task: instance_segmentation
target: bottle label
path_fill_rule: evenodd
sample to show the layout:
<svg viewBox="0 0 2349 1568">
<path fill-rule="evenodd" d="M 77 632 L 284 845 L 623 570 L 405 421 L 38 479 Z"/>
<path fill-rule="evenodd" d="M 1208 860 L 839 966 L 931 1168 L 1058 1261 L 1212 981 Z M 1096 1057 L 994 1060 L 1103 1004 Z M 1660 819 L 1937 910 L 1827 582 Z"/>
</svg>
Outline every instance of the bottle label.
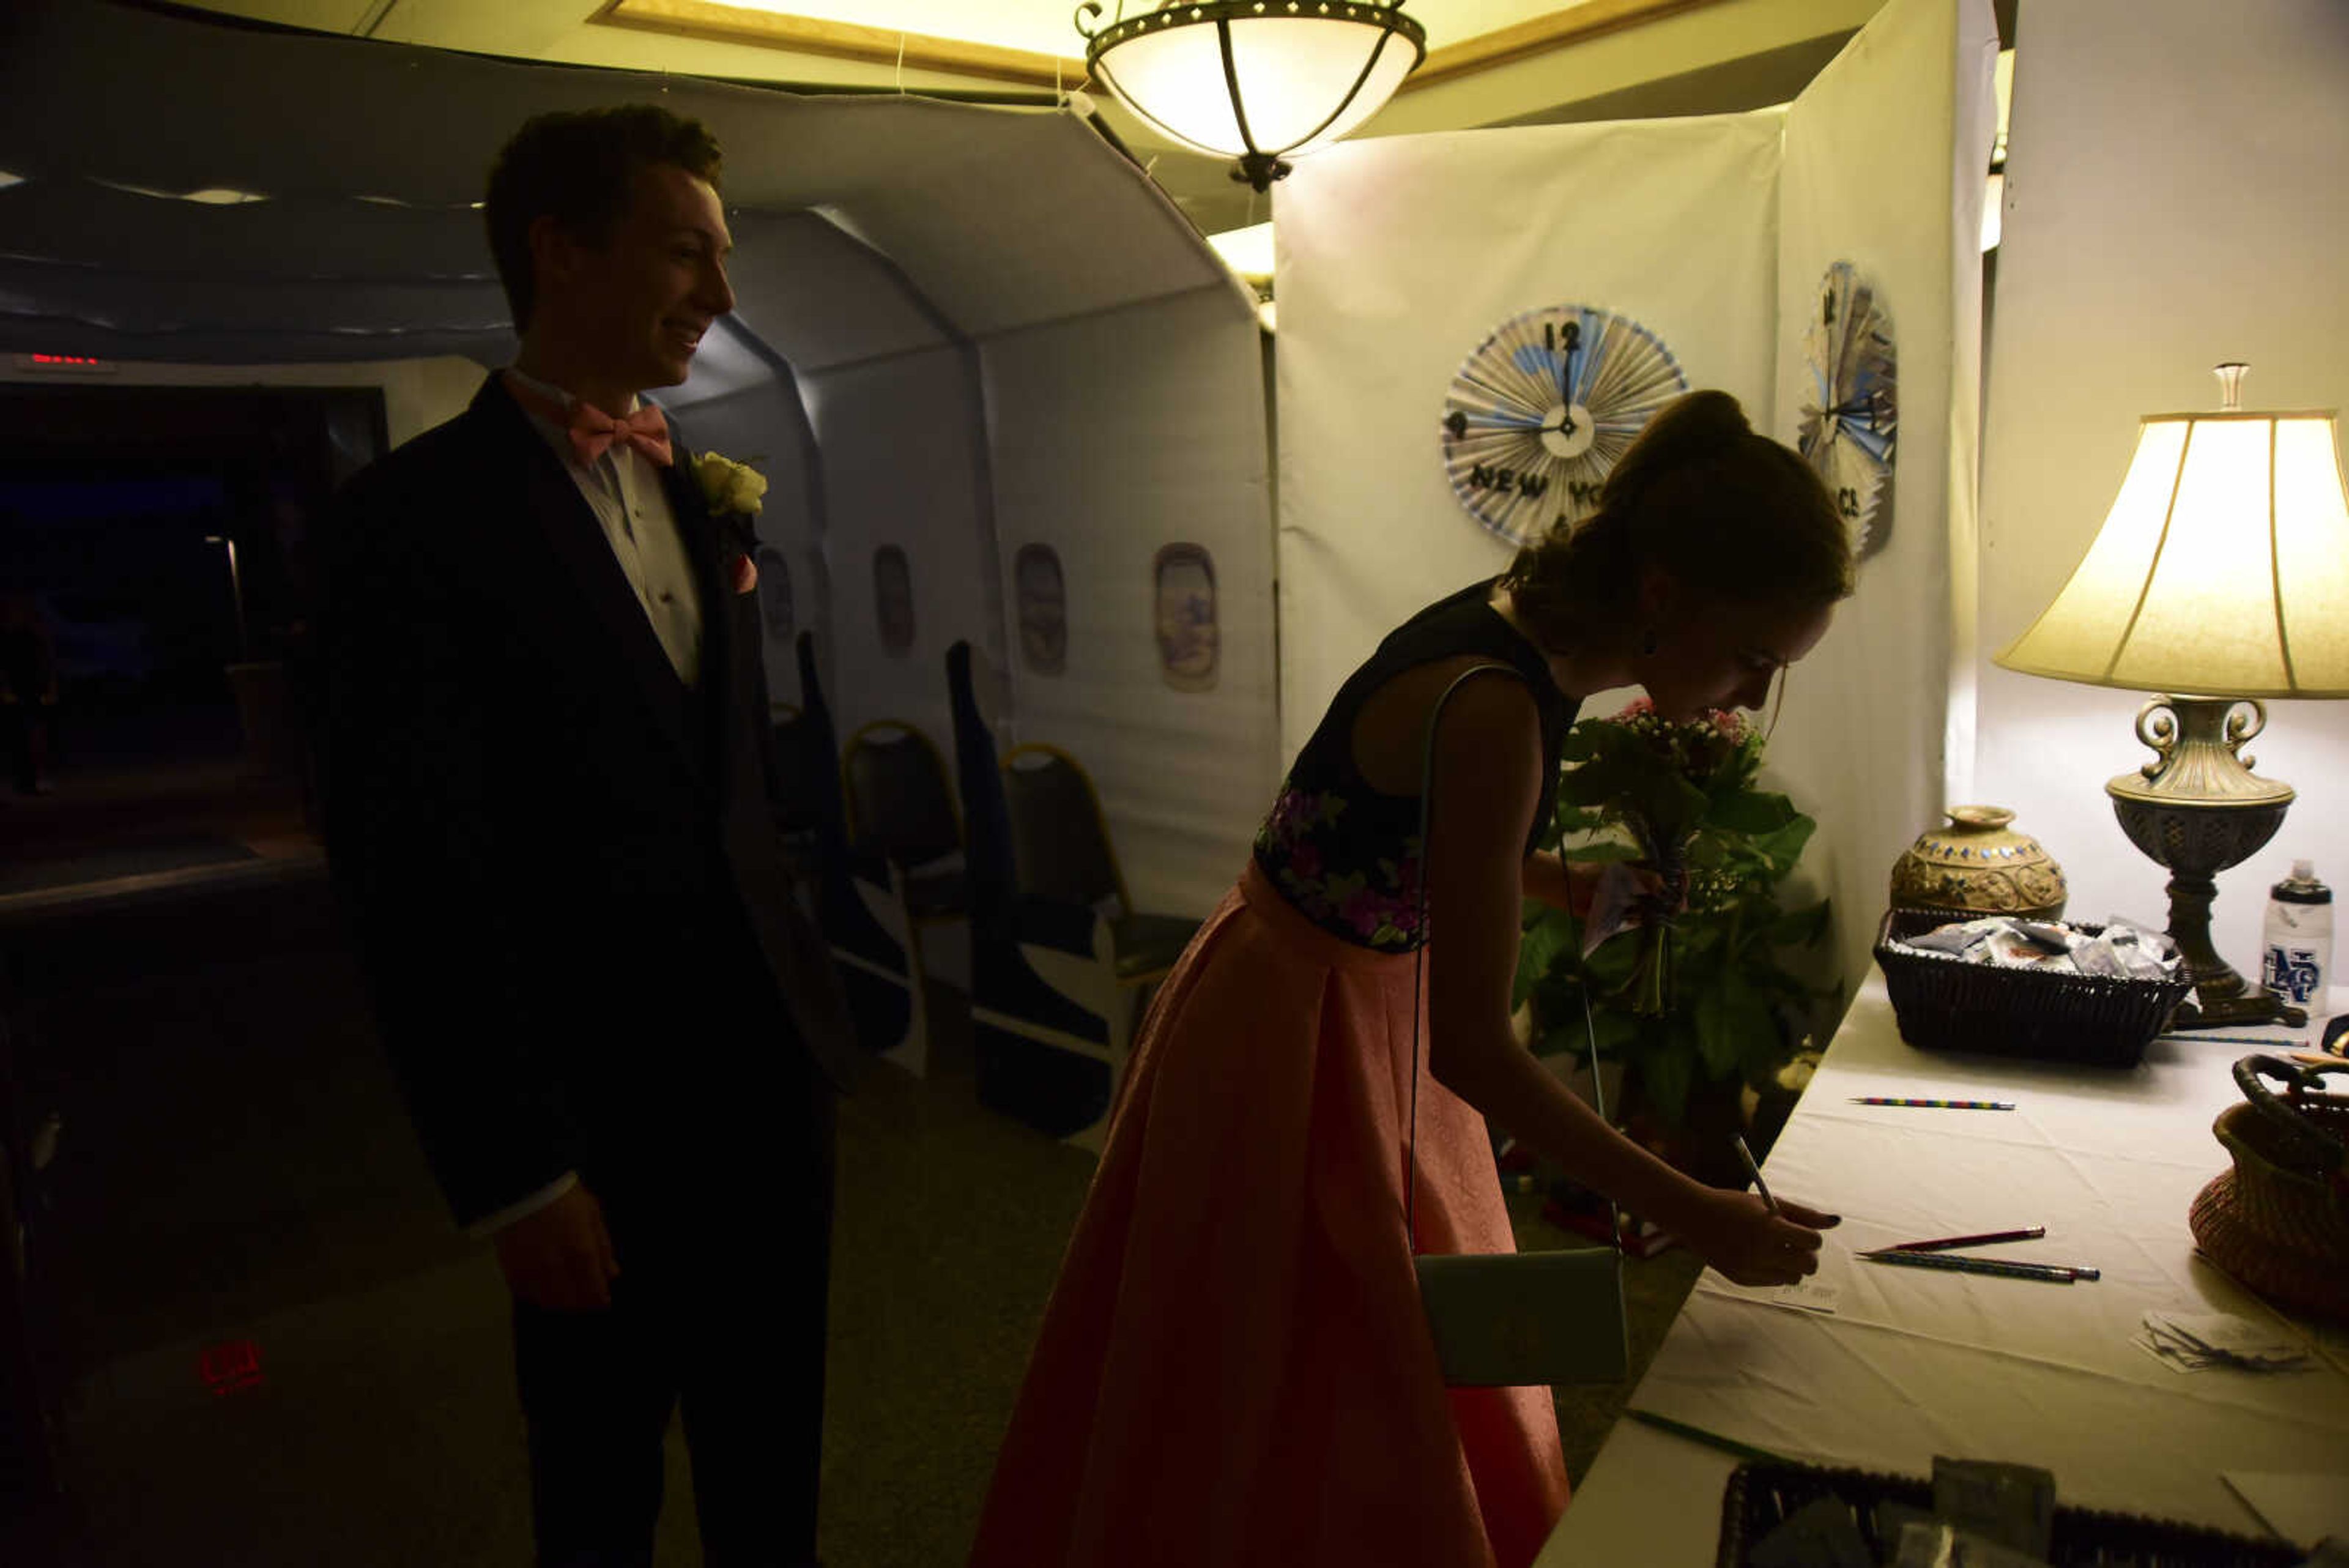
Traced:
<svg viewBox="0 0 2349 1568">
<path fill-rule="evenodd" d="M 2262 982 L 2266 989 L 2294 1004 L 2306 1005 L 2313 999 L 2322 974 L 2316 949 L 2271 943 L 2264 950 Z"/>
</svg>

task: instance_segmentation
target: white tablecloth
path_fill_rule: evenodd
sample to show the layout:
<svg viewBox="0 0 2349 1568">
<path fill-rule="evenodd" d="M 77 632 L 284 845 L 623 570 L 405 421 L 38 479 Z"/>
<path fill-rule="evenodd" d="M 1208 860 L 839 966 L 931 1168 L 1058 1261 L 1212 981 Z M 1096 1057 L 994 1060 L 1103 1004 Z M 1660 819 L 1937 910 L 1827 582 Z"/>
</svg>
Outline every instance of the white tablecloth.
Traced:
<svg viewBox="0 0 2349 1568">
<path fill-rule="evenodd" d="M 1900 1041 L 1880 976 L 1870 977 L 1764 1168 L 1774 1192 L 1843 1214 L 1820 1271 L 1837 1310 L 1805 1312 L 1706 1272 L 1630 1403 L 1639 1408 L 1795 1459 L 1924 1476 L 1936 1455 L 2026 1463 L 2054 1472 L 2059 1503 L 2129 1511 L 2261 1534 L 2258 1520 L 2221 1480 L 2222 1470 L 2333 1475 L 2349 1493 L 2349 1335 L 2283 1318 L 2197 1257 L 2187 1225 L 2190 1200 L 2230 1160 L 2209 1129 L 2217 1112 L 2240 1099 L 2230 1064 L 2260 1046 L 2188 1035 L 2155 1041 L 2140 1068 L 2126 1072 L 1920 1053 Z M 1627 1418 L 1617 1426 L 1537 1565 L 1703 1564 L 1715 1559 L 1720 1499 L 1734 1457 Z M 2178 1372 L 2131 1342 L 2145 1311 L 2243 1315 L 2302 1339 L 2315 1351 L 2313 1369 L 2298 1373 Z M 1866 1264 L 1851 1254 L 1899 1241 L 2033 1226 L 2046 1226 L 2044 1240 L 1971 1250 L 1982 1255 L 2096 1265 L 2103 1279 L 2069 1285 Z M 1870 1107 L 1848 1100 L 1866 1095 L 2013 1100 L 2015 1112 Z"/>
</svg>

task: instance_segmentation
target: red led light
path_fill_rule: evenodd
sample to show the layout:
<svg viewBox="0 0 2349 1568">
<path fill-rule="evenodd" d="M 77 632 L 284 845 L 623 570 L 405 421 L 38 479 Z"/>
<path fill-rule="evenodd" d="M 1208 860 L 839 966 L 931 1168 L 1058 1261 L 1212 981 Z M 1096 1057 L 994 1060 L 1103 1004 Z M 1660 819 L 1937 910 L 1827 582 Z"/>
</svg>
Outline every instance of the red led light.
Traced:
<svg viewBox="0 0 2349 1568">
<path fill-rule="evenodd" d="M 247 1339 L 219 1344 L 203 1349 L 200 1356 L 200 1374 L 215 1397 L 245 1391 L 260 1386 L 264 1381 L 257 1344 Z"/>
</svg>

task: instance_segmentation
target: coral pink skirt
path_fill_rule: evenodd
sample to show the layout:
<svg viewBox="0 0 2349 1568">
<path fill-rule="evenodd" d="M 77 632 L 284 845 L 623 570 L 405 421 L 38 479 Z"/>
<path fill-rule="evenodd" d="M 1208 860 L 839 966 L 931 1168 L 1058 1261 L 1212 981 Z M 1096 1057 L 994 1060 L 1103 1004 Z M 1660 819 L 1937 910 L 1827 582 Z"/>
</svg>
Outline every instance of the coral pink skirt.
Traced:
<svg viewBox="0 0 2349 1568">
<path fill-rule="evenodd" d="M 971 1560 L 975 1568 L 1119 1568 L 1395 1563 L 1423 1568 L 1525 1568 L 1565 1507 L 1568 1487 L 1548 1389 L 1447 1389 L 1442 1383 L 1416 1287 L 1402 1195 L 1411 1103 L 1414 958 L 1360 949 L 1322 930 L 1288 905 L 1252 862 L 1164 981 L 1148 1012 L 999 1457 Z M 1427 1075 L 1423 1032 L 1417 1110 L 1419 1242 L 1426 1252 L 1506 1251 L 1514 1245 L 1482 1116 Z"/>
</svg>

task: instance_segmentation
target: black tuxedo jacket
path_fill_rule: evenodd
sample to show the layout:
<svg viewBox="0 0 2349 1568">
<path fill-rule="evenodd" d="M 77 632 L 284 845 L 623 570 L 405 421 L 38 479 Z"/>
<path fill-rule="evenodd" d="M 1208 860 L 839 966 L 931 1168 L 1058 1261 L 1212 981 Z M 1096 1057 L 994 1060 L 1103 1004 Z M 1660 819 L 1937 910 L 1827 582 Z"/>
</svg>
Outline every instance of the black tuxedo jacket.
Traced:
<svg viewBox="0 0 2349 1568">
<path fill-rule="evenodd" d="M 857 1059 L 831 956 L 794 904 L 770 806 L 777 787 L 755 595 L 732 591 L 730 557 L 755 548 L 746 526 L 709 514 L 680 444 L 665 486 L 701 589 L 703 639 L 699 690 L 678 678 L 595 515 L 554 453 L 493 375 L 464 414 L 413 440 L 351 480 L 328 519 L 320 631 L 323 735 L 320 787 L 327 851 L 394 1068 L 429 1159 L 460 1225 L 497 1211 L 564 1174 L 673 1166 L 711 1139 L 758 1138 L 758 1105 L 814 1063 L 841 1088 Z"/>
</svg>

